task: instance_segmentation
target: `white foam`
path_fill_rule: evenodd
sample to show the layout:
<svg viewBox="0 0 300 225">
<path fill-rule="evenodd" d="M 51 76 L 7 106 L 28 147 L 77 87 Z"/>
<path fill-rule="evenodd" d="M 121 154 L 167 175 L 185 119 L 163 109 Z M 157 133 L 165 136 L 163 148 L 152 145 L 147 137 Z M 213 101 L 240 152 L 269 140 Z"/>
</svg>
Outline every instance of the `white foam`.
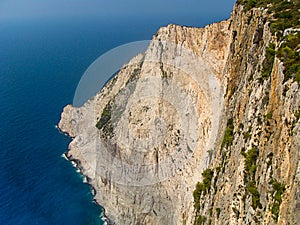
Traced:
<svg viewBox="0 0 300 225">
<path fill-rule="evenodd" d="M 68 161 L 70 160 L 67 158 L 65 153 L 64 153 L 60 156 L 62 157 Z"/>
</svg>

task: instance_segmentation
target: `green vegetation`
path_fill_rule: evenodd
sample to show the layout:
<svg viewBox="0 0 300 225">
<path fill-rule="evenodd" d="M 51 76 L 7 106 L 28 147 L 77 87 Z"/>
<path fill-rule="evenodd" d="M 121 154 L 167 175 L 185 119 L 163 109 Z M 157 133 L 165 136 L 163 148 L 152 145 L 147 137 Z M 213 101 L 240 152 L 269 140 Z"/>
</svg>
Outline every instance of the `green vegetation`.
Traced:
<svg viewBox="0 0 300 225">
<path fill-rule="evenodd" d="M 210 208 L 209 211 L 209 216 L 211 217 L 213 213 L 213 208 Z"/>
<path fill-rule="evenodd" d="M 296 119 L 299 120 L 300 116 L 300 106 L 297 111 L 296 111 L 294 115 L 295 115 Z"/>
<path fill-rule="evenodd" d="M 260 116 L 256 118 L 258 119 L 257 120 L 258 124 L 262 125 L 260 124 L 262 124 L 262 120 Z"/>
<path fill-rule="evenodd" d="M 262 103 L 264 106 L 268 105 L 269 101 L 269 93 L 265 93 L 267 94 L 263 97 L 262 102 Z"/>
<path fill-rule="evenodd" d="M 297 0 L 289 0 L 291 1 L 285 0 L 267 0 L 271 3 L 271 6 L 268 11 L 271 15 L 271 20 L 270 27 L 271 31 L 273 34 L 277 34 L 277 37 L 282 37 L 283 31 L 288 28 L 293 27 L 299 27 L 300 23 L 299 21 L 300 17 L 298 10 L 300 6 L 300 2 Z"/>
<path fill-rule="evenodd" d="M 243 130 L 244 128 L 244 124 L 242 123 L 240 123 L 238 127 L 240 129 L 238 130 Z"/>
<path fill-rule="evenodd" d="M 253 127 L 249 126 L 247 131 L 243 132 L 243 135 L 245 140 L 249 139 L 252 135 L 251 130 L 253 129 L 251 128 Z"/>
<path fill-rule="evenodd" d="M 296 32 L 296 34 L 290 34 L 286 36 L 283 38 L 283 42 L 278 50 L 277 55 L 277 56 L 283 63 L 285 68 L 284 71 L 284 81 L 286 81 L 291 78 L 294 78 L 299 84 L 300 82 L 300 32 Z"/>
<path fill-rule="evenodd" d="M 207 219 L 205 216 L 199 215 L 198 214 L 196 221 L 195 220 L 195 225 L 200 225 L 205 224 L 205 223 Z"/>
<path fill-rule="evenodd" d="M 245 12 L 246 11 L 248 11 L 256 7 L 256 8 L 261 7 L 270 9 L 268 11 L 272 19 L 271 22 L 271 29 L 272 33 L 278 32 L 282 32 L 285 29 L 291 27 L 296 27 L 300 25 L 299 22 L 300 16 L 298 12 L 298 10 L 300 7 L 300 2 L 297 0 L 237 0 L 237 3 L 240 4 L 244 5 Z"/>
<path fill-rule="evenodd" d="M 248 131 L 243 133 L 244 137 L 245 141 L 246 140 L 251 137 L 252 133 L 251 135 L 251 132 Z"/>
<path fill-rule="evenodd" d="M 274 201 L 271 207 L 271 211 L 273 215 L 275 221 L 279 220 L 278 219 L 279 214 L 280 210 L 280 206 L 282 202 L 282 194 L 284 193 L 285 189 L 285 185 L 279 182 L 275 179 L 270 179 L 272 180 L 268 183 L 271 184 L 273 189 L 271 192 Z"/>
<path fill-rule="evenodd" d="M 262 66 L 261 78 L 260 79 L 261 81 L 269 77 L 270 77 L 273 67 L 273 65 L 276 53 L 275 49 L 275 45 L 274 43 L 270 43 L 266 50 L 266 54 L 265 59 Z"/>
<path fill-rule="evenodd" d="M 273 217 L 276 222 L 278 219 L 280 209 L 280 205 L 276 202 L 272 205 L 271 210 L 271 211 L 274 217 Z"/>
<path fill-rule="evenodd" d="M 240 213 L 238 209 L 234 207 L 232 207 L 233 212 L 235 213 L 238 218 L 239 218 Z"/>
<path fill-rule="evenodd" d="M 223 152 L 222 155 L 222 160 L 220 165 L 218 166 L 221 166 L 222 172 L 223 174 L 225 171 L 225 167 L 227 162 L 226 159 L 227 161 L 227 156 L 226 152 Z"/>
<path fill-rule="evenodd" d="M 242 154 L 245 158 L 245 162 L 244 160 L 245 165 L 245 169 L 247 174 L 250 178 L 254 178 L 257 166 L 256 163 L 256 161 L 258 157 L 258 150 L 255 146 L 254 148 L 252 148 L 246 152 L 244 151 L 242 151 Z"/>
<path fill-rule="evenodd" d="M 167 74 L 168 75 L 166 71 L 164 69 L 162 72 L 162 76 L 163 78 L 167 78 Z"/>
<path fill-rule="evenodd" d="M 299 11 L 300 5 L 300 0 L 237 0 L 237 3 L 244 5 L 245 11 L 248 11 L 255 7 L 261 7 L 268 8 L 268 12 L 269 16 L 268 21 L 269 21 L 271 33 L 276 36 L 279 42 L 282 42 L 276 54 L 275 50 L 275 46 L 272 42 L 266 50 L 266 58 L 263 63 L 262 73 L 261 74 L 260 81 L 262 81 L 270 76 L 273 66 L 274 59 L 275 55 L 283 62 L 284 66 L 284 82 L 292 78 L 300 84 L 300 33 L 296 31 L 295 33 L 291 32 L 289 35 L 283 36 L 285 30 L 289 28 L 300 28 L 300 15 Z"/>
<path fill-rule="evenodd" d="M 262 208 L 262 204 L 260 202 L 260 195 L 256 187 L 255 182 L 251 180 L 251 182 L 250 180 L 247 186 L 247 190 L 250 194 L 251 192 L 252 198 L 252 206 L 255 210 L 257 207 Z"/>
<path fill-rule="evenodd" d="M 221 210 L 220 208 L 216 208 L 217 218 L 219 218 Z"/>
<path fill-rule="evenodd" d="M 283 31 L 288 28 L 300 28 L 300 15 L 299 11 L 300 5 L 300 0 L 296 0 L 292 1 L 276 1 L 276 4 L 273 4 L 272 11 L 275 12 L 271 21 L 270 29 L 273 34 L 277 34 L 277 37 L 283 42 L 280 46 L 277 52 L 277 56 L 283 63 L 285 68 L 284 71 L 284 82 L 292 78 L 300 84 L 300 32 L 291 33 L 283 37 Z"/>
<path fill-rule="evenodd" d="M 107 124 L 110 121 L 111 117 L 111 112 L 112 108 L 110 104 L 108 103 L 103 110 L 101 116 L 100 120 L 97 122 L 96 126 L 98 129 L 102 129 L 106 123 Z"/>
<path fill-rule="evenodd" d="M 141 72 L 141 68 L 143 63 L 140 63 L 137 68 L 134 69 L 129 78 L 127 82 L 126 81 L 126 85 L 127 85 L 132 82 L 136 80 Z"/>
<path fill-rule="evenodd" d="M 206 216 L 198 215 L 200 208 L 200 201 L 202 194 L 205 195 L 208 193 L 211 187 L 211 183 L 214 173 L 211 169 L 207 169 L 203 171 L 202 175 L 203 177 L 203 181 L 196 184 L 196 188 L 193 193 L 194 199 L 194 207 L 196 211 L 196 216 L 195 225 L 205 224 L 205 223 L 207 220 Z M 209 217 L 212 217 L 213 212 L 213 208 L 210 208 L 209 211 Z M 207 224 L 211 224 L 211 219 L 209 219 Z"/>
<path fill-rule="evenodd" d="M 100 118 L 96 125 L 96 126 L 99 130 L 103 129 L 102 130 L 105 136 L 112 135 L 113 131 L 113 127 L 111 123 L 111 115 L 112 107 L 110 103 L 108 103 L 103 110 Z"/>
<path fill-rule="evenodd" d="M 204 194 L 204 195 L 210 190 L 211 182 L 213 176 L 213 172 L 211 169 L 207 169 L 202 173 L 203 179 L 203 181 L 196 184 L 196 188 L 193 193 L 194 199 L 194 207 L 198 212 L 200 209 L 200 199 L 202 194 Z"/>
<path fill-rule="evenodd" d="M 259 1 L 255 0 L 237 0 L 236 3 L 244 5 L 246 11 L 248 11 L 253 8 L 256 7 L 258 7 L 258 2 L 261 2 L 258 0 Z"/>
<path fill-rule="evenodd" d="M 232 144 L 233 138 L 233 129 L 234 131 L 233 119 L 229 119 L 227 123 L 226 130 L 225 128 L 225 133 L 223 138 L 221 147 L 228 147 Z"/>
<path fill-rule="evenodd" d="M 300 28 L 300 0 L 237 0 L 237 4 L 244 4 L 245 15 L 248 20 L 248 24 L 257 24 L 257 17 L 254 18 L 253 8 L 263 8 L 267 9 L 267 16 L 259 26 L 269 24 L 272 35 L 271 41 L 266 48 L 265 53 L 265 58 L 261 65 L 261 73 L 258 81 L 262 82 L 270 79 L 272 73 L 275 57 L 281 61 L 284 67 L 284 82 L 289 80 L 298 82 L 300 85 L 300 32 L 295 29 L 286 30 L 289 28 Z M 242 149 L 241 153 L 244 157 L 246 193 L 244 196 L 244 201 L 247 198 L 252 200 L 252 207 L 255 209 L 263 207 L 260 201 L 260 193 L 258 188 L 259 182 L 255 179 L 257 170 L 259 170 L 259 152 L 257 146 L 248 150 Z M 230 152 L 224 150 L 232 145 L 234 138 L 234 124 L 232 119 L 228 119 L 221 146 L 222 162 L 215 169 L 217 174 L 214 178 L 215 191 L 219 173 L 225 170 L 226 159 Z M 273 202 L 269 208 L 277 222 L 279 214 L 282 197 L 285 190 L 285 186 L 273 178 L 270 183 L 272 186 L 272 192 Z M 211 170 L 203 174 L 204 179 L 201 183 L 197 183 L 194 193 L 194 198 L 195 208 L 199 213 L 200 207 L 200 200 L 209 190 L 212 181 L 213 173 Z M 268 130 L 274 117 L 273 112 L 269 111 L 263 116 L 262 114 L 258 119 L 258 124 L 266 123 L 267 132 L 266 137 L 270 138 L 271 134 Z M 241 123 L 235 131 L 241 134 L 243 131 L 244 139 L 249 139 L 252 135 L 252 127 L 246 128 Z M 269 169 L 272 165 L 274 154 L 271 152 L 264 161 Z M 266 107 L 269 103 L 270 94 L 266 92 L 265 96 L 262 100 L 262 104 Z M 201 215 L 197 217 L 197 224 L 207 223 L 206 218 Z M 300 109 L 293 112 L 298 121 L 300 117 Z M 227 88 L 226 93 L 234 93 L 235 88 Z M 215 216 L 219 218 L 221 209 L 217 207 Z M 238 217 L 239 213 L 238 209 L 233 207 L 232 210 Z M 209 211 L 208 223 L 212 215 L 212 207 Z M 283 93 L 287 92 L 289 85 L 285 85 Z M 233 31 L 233 38 L 237 36 L 237 31 Z M 248 79 L 250 81 L 254 78 L 251 74 Z M 253 36 L 253 43 L 258 43 Z"/>
<path fill-rule="evenodd" d="M 135 77 L 139 75 L 141 71 L 141 69 L 139 68 L 135 68 L 132 74 L 130 75 L 133 77 Z"/>
<path fill-rule="evenodd" d="M 247 192 L 251 194 L 252 196 L 252 206 L 255 210 L 257 207 L 262 208 L 262 206 L 260 202 L 260 195 L 257 189 L 255 182 L 255 175 L 257 167 L 256 163 L 259 153 L 257 148 L 255 147 L 245 152 L 244 148 L 241 153 L 245 158 L 244 165 L 245 163 L 245 179 L 247 183 L 248 181 L 247 188 Z"/>
<path fill-rule="evenodd" d="M 217 173 L 221 172 L 222 166 L 223 165 L 220 165 L 216 167 L 216 169 Z"/>
<path fill-rule="evenodd" d="M 271 120 L 273 116 L 273 112 L 270 112 L 266 114 L 265 117 L 265 118 L 269 120 L 270 118 Z"/>
</svg>

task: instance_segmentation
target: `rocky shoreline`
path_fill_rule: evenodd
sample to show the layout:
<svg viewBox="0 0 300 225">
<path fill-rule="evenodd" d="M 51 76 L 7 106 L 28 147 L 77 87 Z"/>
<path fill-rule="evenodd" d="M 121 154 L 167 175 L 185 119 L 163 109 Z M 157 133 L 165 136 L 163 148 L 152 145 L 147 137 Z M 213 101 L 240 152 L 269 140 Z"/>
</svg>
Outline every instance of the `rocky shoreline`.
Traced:
<svg viewBox="0 0 300 225">
<path fill-rule="evenodd" d="M 93 196 L 96 196 L 97 191 L 96 190 L 93 186 L 91 182 L 91 178 L 90 178 L 82 173 L 83 168 L 80 162 L 80 160 L 75 159 L 71 156 L 67 156 L 67 153 L 63 153 L 64 157 L 65 158 L 72 163 L 72 165 L 78 170 L 77 172 L 83 176 L 83 182 L 88 184 L 91 189 L 91 192 Z M 94 203 L 101 207 L 102 211 L 101 215 L 101 219 L 104 223 L 106 225 L 113 225 L 115 224 L 111 221 L 109 219 L 105 213 L 105 208 L 104 208 L 99 204 L 95 198 L 93 199 Z"/>
<path fill-rule="evenodd" d="M 62 157 L 71 163 L 77 170 L 76 172 L 80 174 L 83 178 L 83 183 L 87 183 L 89 186 L 91 190 L 92 195 L 95 196 L 97 192 L 94 186 L 92 185 L 91 180 L 92 179 L 85 175 L 84 174 L 82 171 L 83 171 L 83 167 L 81 164 L 80 160 L 73 158 L 72 155 L 68 156 L 68 151 L 64 153 L 63 152 Z M 99 204 L 95 198 L 93 199 L 94 203 L 100 207 L 101 207 L 102 211 L 101 215 L 101 219 L 104 223 L 104 225 L 113 225 L 115 224 L 111 221 L 109 219 L 105 213 L 105 208 Z M 70 140 L 74 139 L 66 132 L 62 131 L 59 127 L 60 126 L 55 126 L 56 129 L 62 134 L 70 138 Z"/>
</svg>

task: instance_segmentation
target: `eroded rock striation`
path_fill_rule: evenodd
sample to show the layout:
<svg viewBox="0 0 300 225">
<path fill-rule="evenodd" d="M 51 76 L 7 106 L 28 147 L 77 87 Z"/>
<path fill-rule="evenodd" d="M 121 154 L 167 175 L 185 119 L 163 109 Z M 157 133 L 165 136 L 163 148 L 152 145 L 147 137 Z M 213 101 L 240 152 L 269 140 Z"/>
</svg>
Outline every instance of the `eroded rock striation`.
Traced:
<svg viewBox="0 0 300 225">
<path fill-rule="evenodd" d="M 287 77 L 286 64 L 280 53 L 282 45 L 289 42 L 284 37 L 291 39 L 299 34 L 297 29 L 288 30 L 280 38 L 270 31 L 270 14 L 266 7 L 246 8 L 241 4 L 236 4 L 230 19 L 201 28 L 194 28 L 172 25 L 160 29 L 154 36 L 146 52 L 135 57 L 95 96 L 78 108 L 69 105 L 64 108 L 58 128 L 72 137 L 66 157 L 77 162 L 81 171 L 95 190 L 95 200 L 104 207 L 111 224 L 293 224 L 299 223 L 300 205 L 299 127 L 300 103 L 299 81 L 295 73 Z"/>
</svg>

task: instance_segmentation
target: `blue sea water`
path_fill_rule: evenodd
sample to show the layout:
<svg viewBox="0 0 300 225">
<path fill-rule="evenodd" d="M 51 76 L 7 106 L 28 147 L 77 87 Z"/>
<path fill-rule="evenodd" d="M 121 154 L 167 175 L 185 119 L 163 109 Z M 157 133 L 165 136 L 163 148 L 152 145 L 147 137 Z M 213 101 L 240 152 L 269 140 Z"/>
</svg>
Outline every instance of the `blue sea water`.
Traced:
<svg viewBox="0 0 300 225">
<path fill-rule="evenodd" d="M 145 19 L 134 23 L 129 20 L 103 20 L 94 18 L 85 20 L 47 21 L 0 22 L 0 184 L 0 224 L 11 225 L 89 225 L 104 224 L 99 218 L 102 209 L 94 203 L 90 187 L 82 182 L 82 178 L 69 162 L 60 156 L 68 149 L 69 138 L 59 133 L 55 126 L 59 120 L 61 111 L 66 104 L 72 103 L 75 90 L 78 82 L 86 69 L 95 59 L 106 51 L 119 45 L 138 40 L 150 39 L 159 26 L 166 25 L 169 21 L 163 23 L 159 20 L 149 20 Z M 209 22 L 203 21 L 199 22 L 191 20 L 192 25 L 203 25 Z"/>
</svg>

